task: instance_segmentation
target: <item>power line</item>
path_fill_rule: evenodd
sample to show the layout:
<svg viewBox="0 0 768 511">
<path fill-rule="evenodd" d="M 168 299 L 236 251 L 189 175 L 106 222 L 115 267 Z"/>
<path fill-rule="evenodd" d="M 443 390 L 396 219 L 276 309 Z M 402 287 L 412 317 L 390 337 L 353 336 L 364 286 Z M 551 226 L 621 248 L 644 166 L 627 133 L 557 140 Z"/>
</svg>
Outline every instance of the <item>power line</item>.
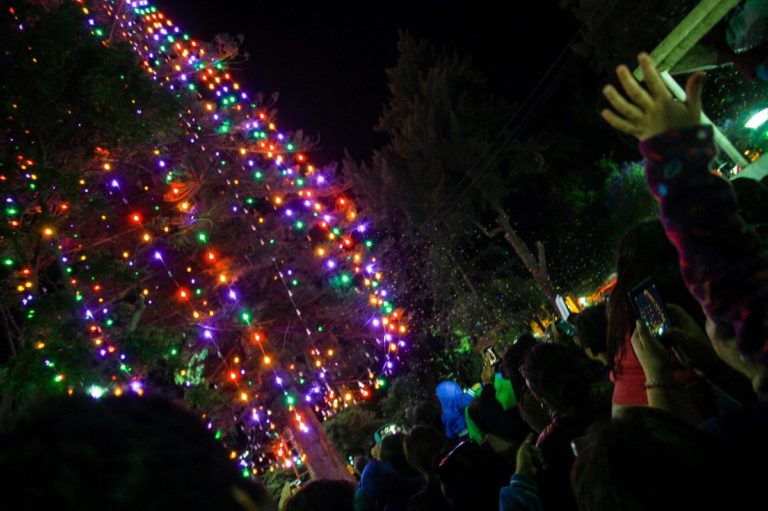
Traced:
<svg viewBox="0 0 768 511">
<path fill-rule="evenodd" d="M 447 205 L 455 193 L 461 190 L 467 178 L 474 180 L 492 168 L 498 155 L 503 154 L 509 143 L 514 141 L 514 137 L 519 133 L 519 129 L 513 130 L 509 135 L 505 136 L 506 131 L 518 118 L 525 110 L 526 105 L 532 101 L 543 84 L 547 83 L 547 89 L 543 92 L 548 96 L 540 98 L 534 105 L 532 111 L 525 117 L 528 118 L 534 110 L 538 111 L 555 88 L 552 83 L 558 84 L 562 80 L 562 76 L 555 82 L 548 82 L 548 78 L 559 65 L 575 40 L 583 31 L 585 27 L 581 27 L 572 37 L 526 97 L 520 107 L 512 115 L 489 145 L 450 192 L 445 196 L 432 213 L 417 229 L 417 232 L 430 223 L 441 213 L 441 209 Z M 491 155 L 491 164 L 486 164 L 475 177 L 471 172 L 484 161 L 490 149 L 496 147 L 496 143 L 503 137 L 506 138 Z M 459 196 L 466 194 L 472 183 L 471 181 L 470 186 L 466 186 Z"/>
<path fill-rule="evenodd" d="M 512 116 L 502 128 L 486 150 L 481 154 L 456 185 L 435 208 L 431 215 L 417 227 L 416 233 L 429 224 L 441 214 L 447 213 L 451 209 L 450 201 L 455 193 L 460 192 L 455 201 L 456 202 L 466 194 L 486 173 L 492 169 L 499 159 L 505 152 L 508 146 L 525 128 L 527 124 L 541 109 L 552 94 L 559 86 L 565 78 L 565 73 L 574 63 L 573 55 L 568 52 L 574 42 L 586 30 L 583 24 L 578 31 L 574 34 L 525 99 L 519 109 L 514 112 Z M 509 127 L 525 110 L 525 106 L 536 96 L 539 89 L 545 81 L 547 85 L 545 89 L 525 115 L 523 119 L 508 136 L 507 138 L 491 156 L 489 161 L 484 160 L 489 149 L 495 145 Z M 548 77 L 560 64 L 566 54 L 570 57 L 565 63 L 558 76 L 553 80 L 547 81 Z M 596 27 L 600 28 L 607 19 L 619 0 L 613 1 Z M 473 177 L 472 172 L 482 161 L 488 161 Z M 471 178 L 470 184 L 464 187 L 464 182 L 467 178 Z M 442 210 L 447 205 L 448 209 Z"/>
</svg>

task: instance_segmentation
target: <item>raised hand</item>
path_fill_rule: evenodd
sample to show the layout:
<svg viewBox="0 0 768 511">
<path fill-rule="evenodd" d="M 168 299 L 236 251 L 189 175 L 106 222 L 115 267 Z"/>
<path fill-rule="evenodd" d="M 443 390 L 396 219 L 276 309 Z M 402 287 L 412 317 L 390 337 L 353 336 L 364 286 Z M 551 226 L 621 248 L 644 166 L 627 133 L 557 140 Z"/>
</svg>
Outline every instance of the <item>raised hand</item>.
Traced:
<svg viewBox="0 0 768 511">
<path fill-rule="evenodd" d="M 690 76 L 686 84 L 686 93 L 687 99 L 684 103 L 676 100 L 663 82 L 648 53 L 642 53 L 637 57 L 645 79 L 647 90 L 637 82 L 627 66 L 623 65 L 618 66 L 616 72 L 627 97 L 623 95 L 612 85 L 608 84 L 603 89 L 603 93 L 616 111 L 605 109 L 601 112 L 602 117 L 614 128 L 634 136 L 642 141 L 669 130 L 684 128 L 700 124 L 704 72 L 695 73 Z"/>
</svg>

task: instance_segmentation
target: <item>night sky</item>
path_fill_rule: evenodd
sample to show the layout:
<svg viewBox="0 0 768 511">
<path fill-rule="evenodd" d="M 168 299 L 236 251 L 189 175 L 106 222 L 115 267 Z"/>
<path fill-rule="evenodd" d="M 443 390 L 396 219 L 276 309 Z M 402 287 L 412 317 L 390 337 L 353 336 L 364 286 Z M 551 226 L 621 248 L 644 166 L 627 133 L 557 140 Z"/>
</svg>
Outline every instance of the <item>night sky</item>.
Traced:
<svg viewBox="0 0 768 511">
<path fill-rule="evenodd" d="M 346 3 L 222 0 L 157 0 L 157 6 L 194 37 L 211 41 L 216 33 L 244 34 L 243 49 L 251 55 L 242 67 L 241 80 L 248 90 L 270 96 L 273 91 L 280 94 L 277 105 L 279 126 L 287 132 L 302 128 L 307 135 L 320 135 L 320 142 L 312 159 L 319 164 L 341 159 L 345 147 L 356 158 L 364 160 L 381 141 L 372 129 L 387 98 L 385 69 L 395 63 L 398 30 L 408 30 L 413 36 L 426 38 L 441 46 L 472 57 L 476 67 L 487 75 L 491 92 L 519 101 L 531 90 L 578 29 L 578 25 L 568 12 L 559 8 L 557 0 L 528 1 L 518 15 L 501 12 L 498 1 L 438 2 L 432 0 Z M 508 12 L 517 2 L 507 2 Z"/>
</svg>

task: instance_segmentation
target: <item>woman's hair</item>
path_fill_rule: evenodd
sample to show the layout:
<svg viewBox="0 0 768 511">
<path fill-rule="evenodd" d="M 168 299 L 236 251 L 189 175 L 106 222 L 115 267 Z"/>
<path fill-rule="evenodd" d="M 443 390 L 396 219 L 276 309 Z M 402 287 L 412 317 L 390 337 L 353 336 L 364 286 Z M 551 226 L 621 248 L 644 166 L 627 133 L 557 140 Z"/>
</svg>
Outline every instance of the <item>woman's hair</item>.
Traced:
<svg viewBox="0 0 768 511">
<path fill-rule="evenodd" d="M 565 347 L 554 344 L 538 344 L 529 351 L 521 370 L 531 390 L 549 407 L 558 414 L 567 414 L 588 403 L 590 391 L 589 383 L 582 372 L 578 362 L 571 352 Z"/>
<path fill-rule="evenodd" d="M 572 486 L 580 511 L 658 511 L 744 509 L 745 490 L 751 490 L 750 485 L 743 477 L 747 477 L 746 469 L 709 436 L 678 418 L 660 410 L 646 407 L 627 408 L 614 420 L 597 422 L 590 427 L 586 435 L 575 442 L 577 458 L 572 471 Z"/>
<path fill-rule="evenodd" d="M 573 322 L 576 328 L 578 342 L 583 350 L 589 349 L 594 355 L 607 352 L 607 338 L 608 326 L 606 304 L 601 302 L 586 309 L 576 317 Z"/>
<path fill-rule="evenodd" d="M 662 225 L 658 220 L 649 220 L 638 224 L 628 230 L 623 236 L 618 245 L 616 261 L 617 280 L 607 306 L 608 331 L 607 342 L 607 351 L 609 367 L 616 372 L 621 370 L 620 361 L 624 356 L 625 347 L 629 336 L 634 329 L 635 315 L 629 294 L 631 290 L 646 279 L 650 279 L 655 285 L 665 303 L 674 303 L 680 306 L 694 318 L 699 324 L 703 324 L 703 314 L 698 304 L 685 287 L 680 274 L 676 249 L 667 238 Z"/>
</svg>

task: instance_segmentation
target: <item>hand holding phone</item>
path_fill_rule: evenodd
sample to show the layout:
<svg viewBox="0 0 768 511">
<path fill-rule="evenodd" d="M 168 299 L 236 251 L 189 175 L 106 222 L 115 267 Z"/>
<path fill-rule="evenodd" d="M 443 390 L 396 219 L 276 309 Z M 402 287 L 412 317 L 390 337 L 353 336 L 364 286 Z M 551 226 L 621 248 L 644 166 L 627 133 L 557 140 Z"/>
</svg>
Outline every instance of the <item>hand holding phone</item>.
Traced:
<svg viewBox="0 0 768 511">
<path fill-rule="evenodd" d="M 484 360 L 485 364 L 491 367 L 495 367 L 500 364 L 501 360 L 497 353 L 492 345 L 490 345 L 484 349 Z"/>
<path fill-rule="evenodd" d="M 642 368 L 647 380 L 654 381 L 673 381 L 671 360 L 666 348 L 651 334 L 645 324 L 642 320 L 637 320 L 636 325 L 631 337 L 631 342 L 633 350 Z"/>
<path fill-rule="evenodd" d="M 636 312 L 637 316 L 645 325 L 653 337 L 660 340 L 671 328 L 671 322 L 670 315 L 654 283 L 650 280 L 646 280 L 634 288 L 629 293 L 631 302 Z"/>
</svg>

